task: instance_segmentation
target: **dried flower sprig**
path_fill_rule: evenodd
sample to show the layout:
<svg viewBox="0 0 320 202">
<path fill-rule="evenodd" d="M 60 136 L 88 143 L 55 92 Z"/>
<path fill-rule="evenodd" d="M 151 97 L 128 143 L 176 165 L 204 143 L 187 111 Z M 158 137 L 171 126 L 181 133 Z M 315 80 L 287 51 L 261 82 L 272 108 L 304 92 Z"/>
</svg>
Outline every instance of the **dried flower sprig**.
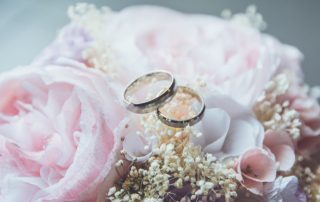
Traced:
<svg viewBox="0 0 320 202">
<path fill-rule="evenodd" d="M 83 28 L 90 32 L 91 35 L 96 38 L 96 37 L 101 38 L 101 30 L 105 29 L 106 24 L 106 20 L 109 20 L 108 16 L 114 15 L 113 14 L 113 13 L 109 7 L 105 7 L 97 8 L 94 4 L 84 3 L 78 3 L 74 5 L 73 5 L 68 8 L 68 15 L 71 21 L 79 25 Z"/>
<path fill-rule="evenodd" d="M 272 80 L 268 82 L 262 95 L 258 99 L 254 107 L 254 111 L 258 119 L 263 125 L 266 130 L 285 130 L 291 135 L 293 139 L 298 139 L 300 136 L 300 129 L 301 123 L 299 117 L 299 113 L 293 109 L 289 108 L 289 102 L 287 101 L 279 102 L 278 97 L 284 94 L 288 91 L 289 87 L 289 80 L 285 74 L 280 74 Z"/>
<path fill-rule="evenodd" d="M 222 17 L 229 20 L 233 23 L 244 26 L 252 27 L 257 29 L 260 30 L 264 30 L 267 28 L 267 24 L 264 20 L 262 15 L 256 11 L 258 10 L 257 9 L 255 5 L 251 5 L 249 6 L 248 6 L 245 13 L 240 13 L 232 14 L 232 12 L 228 9 L 223 10 L 221 14 Z"/>
<path fill-rule="evenodd" d="M 104 72 L 109 74 L 111 76 L 115 76 L 113 70 L 112 72 L 113 62 L 112 55 L 113 51 L 111 51 L 107 41 L 105 33 L 103 30 L 107 30 L 108 26 L 109 19 L 113 16 L 113 12 L 109 7 L 105 7 L 97 8 L 94 4 L 82 3 L 78 3 L 69 7 L 68 12 L 69 17 L 73 23 L 80 25 L 84 29 L 95 39 L 89 47 L 82 51 L 82 57 L 90 68 L 95 68 L 99 69 Z"/>
<path fill-rule="evenodd" d="M 175 201 L 180 200 L 184 197 L 188 197 L 193 200 L 209 201 L 211 197 L 218 198 L 224 198 L 227 202 L 235 198 L 238 185 L 236 178 L 236 174 L 232 168 L 218 161 L 210 154 L 205 154 L 201 152 L 201 148 L 188 143 L 182 151 L 181 156 L 177 154 L 175 145 L 171 144 L 162 144 L 157 150 L 156 154 L 149 159 L 147 163 L 143 164 L 135 163 L 131 166 L 130 172 L 124 180 L 114 187 L 110 189 L 106 197 L 112 201 Z"/>
<path fill-rule="evenodd" d="M 311 189 L 312 199 L 310 200 L 320 201 L 320 167 L 319 165 L 315 173 L 315 178 L 313 180 L 311 184 Z"/>
<path fill-rule="evenodd" d="M 118 184 L 111 188 L 106 197 L 112 201 L 177 201 L 189 199 L 191 201 L 209 201 L 213 198 L 222 198 L 228 201 L 232 201 L 237 195 L 238 182 L 236 178 L 236 174 L 233 168 L 233 164 L 228 164 L 220 162 L 212 155 L 203 153 L 200 147 L 192 145 L 188 140 L 190 136 L 199 136 L 202 134 L 191 126 L 184 129 L 172 128 L 161 123 L 154 114 L 148 114 L 141 119 L 141 123 L 145 129 L 146 134 L 154 134 L 152 138 L 157 138 L 158 145 L 153 150 L 153 155 L 147 162 L 143 163 L 133 162 L 128 175 Z"/>
<path fill-rule="evenodd" d="M 306 159 L 301 156 L 298 157 L 298 161 L 290 172 L 286 173 L 288 175 L 294 175 L 298 177 L 300 185 L 307 198 L 308 201 L 320 201 L 320 173 L 319 158 L 315 156 L 319 156 L 319 152 L 317 155 L 316 153 L 312 161 L 308 159 Z"/>
</svg>

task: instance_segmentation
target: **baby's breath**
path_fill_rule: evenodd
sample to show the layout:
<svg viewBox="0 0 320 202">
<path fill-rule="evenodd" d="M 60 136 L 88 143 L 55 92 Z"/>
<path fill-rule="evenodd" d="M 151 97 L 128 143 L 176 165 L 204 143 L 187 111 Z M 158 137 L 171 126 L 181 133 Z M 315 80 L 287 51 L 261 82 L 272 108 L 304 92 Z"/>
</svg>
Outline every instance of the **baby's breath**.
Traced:
<svg viewBox="0 0 320 202">
<path fill-rule="evenodd" d="M 232 14 L 232 12 L 228 9 L 223 10 L 221 14 L 222 17 L 229 20 L 233 23 L 244 26 L 252 27 L 257 29 L 260 30 L 265 30 L 267 26 L 266 22 L 264 21 L 263 17 L 259 12 L 258 14 L 256 6 L 252 5 L 248 6 L 245 13 L 240 13 Z"/>
<path fill-rule="evenodd" d="M 223 10 L 221 14 L 222 17 L 229 20 L 233 23 L 238 25 L 256 28 L 256 29 L 260 30 L 264 30 L 267 28 L 267 24 L 264 20 L 262 15 L 261 14 L 257 12 L 257 9 L 255 5 L 251 5 L 249 6 L 248 6 L 245 13 L 240 13 L 232 14 L 232 12 L 228 9 Z"/>
<path fill-rule="evenodd" d="M 232 167 L 219 161 L 211 154 L 207 154 L 203 153 L 200 147 L 192 145 L 188 140 L 191 135 L 195 136 L 199 136 L 199 132 L 191 126 L 183 129 L 172 128 L 163 124 L 152 114 L 148 114 L 142 118 L 141 122 L 146 131 L 157 137 L 158 143 L 154 150 L 153 155 L 146 163 L 133 163 L 128 174 L 125 179 L 115 186 L 117 189 L 116 193 L 112 187 L 106 197 L 112 201 L 123 201 L 124 197 L 130 201 L 183 201 L 187 199 L 202 201 L 209 201 L 213 198 L 224 198 L 227 202 L 235 198 L 238 185 L 236 178 L 236 174 Z"/>
<path fill-rule="evenodd" d="M 203 134 L 194 127 L 188 126 L 185 128 L 173 128 L 162 123 L 154 113 L 150 113 L 142 116 L 140 122 L 143 129 L 140 134 L 145 136 L 151 142 L 156 142 L 152 147 L 152 155 L 147 162 L 133 162 L 128 175 L 119 183 L 115 185 L 116 192 L 113 187 L 106 197 L 112 201 L 144 201 L 194 201 L 210 201 L 221 198 L 227 201 L 231 201 L 237 197 L 238 182 L 236 178 L 236 174 L 233 168 L 234 164 L 225 163 L 218 161 L 216 157 L 211 154 L 207 154 L 203 152 L 200 146 L 195 146 L 189 142 L 190 137 L 198 137 Z M 191 97 L 182 93 L 176 93 L 175 98 L 165 105 L 162 112 L 177 119 L 184 119 L 192 116 L 195 111 L 192 104 L 194 101 Z"/>
<path fill-rule="evenodd" d="M 75 23 L 79 25 L 88 31 L 89 31 L 92 36 L 96 37 L 101 38 L 101 30 L 105 29 L 106 24 L 106 20 L 107 20 L 109 15 L 110 17 L 113 13 L 110 8 L 106 7 L 97 8 L 94 4 L 82 3 L 78 3 L 69 7 L 68 12 L 69 17 L 73 23 Z"/>
<path fill-rule="evenodd" d="M 162 201 L 166 199 L 170 201 L 174 201 L 179 200 L 186 196 L 187 197 L 203 201 L 209 201 L 209 197 L 220 198 L 225 198 L 228 202 L 237 197 L 236 191 L 238 186 L 235 171 L 231 168 L 218 161 L 210 154 L 204 154 L 199 147 L 187 143 L 183 149 L 181 154 L 178 153 L 175 146 L 171 144 L 162 144 L 159 149 L 159 153 L 151 157 L 147 163 L 142 164 L 134 163 L 131 167 L 129 173 L 122 183 L 116 185 L 117 191 L 112 187 L 106 197 L 113 201 L 120 201 L 126 197 L 129 201 Z M 182 190 L 185 186 L 191 188 L 181 195 L 181 193 L 176 190 Z M 180 197 L 176 194 L 180 193 Z"/>
<path fill-rule="evenodd" d="M 262 123 L 266 130 L 270 129 L 273 130 L 285 130 L 291 135 L 293 139 L 298 139 L 300 136 L 300 129 L 301 123 L 299 117 L 299 113 L 293 109 L 289 105 L 289 101 L 285 100 L 280 102 L 277 98 L 282 95 L 283 95 L 288 91 L 289 87 L 289 82 L 287 76 L 284 74 L 280 74 L 272 80 L 268 82 L 263 93 L 258 99 L 256 104 L 254 108 L 255 113 L 259 121 Z"/>
<path fill-rule="evenodd" d="M 95 39 L 88 48 L 84 49 L 82 53 L 82 57 L 90 68 L 95 68 L 99 69 L 113 77 L 115 76 L 112 68 L 114 64 L 112 57 L 112 51 L 106 38 L 106 33 L 103 31 L 108 29 L 109 21 L 113 14 L 112 10 L 108 7 L 104 7 L 98 8 L 93 4 L 83 3 L 78 3 L 69 7 L 68 14 L 72 22 L 79 25 L 89 33 L 91 37 Z"/>
<path fill-rule="evenodd" d="M 299 180 L 300 186 L 302 189 L 306 196 L 308 201 L 320 201 L 320 166 L 316 163 L 318 162 L 318 158 L 314 157 L 313 160 L 303 158 L 302 156 L 299 156 L 297 162 L 293 168 L 290 172 L 286 173 L 286 175 L 292 175 L 296 176 Z"/>
</svg>

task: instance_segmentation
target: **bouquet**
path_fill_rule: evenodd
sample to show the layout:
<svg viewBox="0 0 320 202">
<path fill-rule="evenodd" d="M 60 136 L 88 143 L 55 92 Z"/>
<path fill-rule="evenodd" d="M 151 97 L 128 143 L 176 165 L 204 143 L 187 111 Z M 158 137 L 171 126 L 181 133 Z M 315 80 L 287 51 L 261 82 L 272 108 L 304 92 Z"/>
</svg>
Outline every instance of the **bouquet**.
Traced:
<svg viewBox="0 0 320 202">
<path fill-rule="evenodd" d="M 115 12 L 105 7 L 97 9 L 94 5 L 81 3 L 70 7 L 68 12 L 71 20 L 59 33 L 58 37 L 29 65 L 0 74 L 0 91 L 2 98 L 0 102 L 0 201 L 10 202 L 23 201 L 131 201 L 135 202 L 208 201 L 254 201 L 287 202 L 320 201 L 320 166 L 319 162 L 320 130 L 320 108 L 317 101 L 320 90 L 306 86 L 300 64 L 303 57 L 300 51 L 294 47 L 283 44 L 273 37 L 260 31 L 267 27 L 262 17 L 252 5 L 242 14 L 233 14 L 227 10 L 223 12 L 222 18 L 197 14 L 183 14 L 169 9 L 152 6 L 134 6 Z"/>
</svg>

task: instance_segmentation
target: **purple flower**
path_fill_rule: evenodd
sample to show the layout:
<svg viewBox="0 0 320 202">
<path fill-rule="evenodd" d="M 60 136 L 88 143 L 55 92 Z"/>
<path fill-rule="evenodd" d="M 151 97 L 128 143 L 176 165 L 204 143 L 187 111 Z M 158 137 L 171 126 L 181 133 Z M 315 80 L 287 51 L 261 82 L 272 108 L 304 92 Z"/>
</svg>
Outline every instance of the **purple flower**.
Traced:
<svg viewBox="0 0 320 202">
<path fill-rule="evenodd" d="M 287 177 L 279 177 L 272 183 L 267 183 L 264 187 L 264 196 L 267 202 L 278 202 L 280 201 L 285 202 L 307 202 L 306 197 L 302 191 L 300 190 L 298 181 L 297 177 L 293 176 L 289 176 Z"/>
</svg>

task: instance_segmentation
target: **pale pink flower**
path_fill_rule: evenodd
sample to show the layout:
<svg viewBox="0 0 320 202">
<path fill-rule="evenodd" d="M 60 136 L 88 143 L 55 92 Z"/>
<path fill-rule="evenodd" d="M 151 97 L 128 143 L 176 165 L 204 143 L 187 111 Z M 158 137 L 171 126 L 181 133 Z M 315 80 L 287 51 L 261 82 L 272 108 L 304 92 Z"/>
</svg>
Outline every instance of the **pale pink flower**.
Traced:
<svg viewBox="0 0 320 202">
<path fill-rule="evenodd" d="M 191 14 L 185 14 L 165 8 L 150 6 L 136 6 L 124 9 L 109 16 L 105 28 L 101 30 L 101 35 L 112 54 L 109 68 L 114 75 L 121 77 L 133 77 L 154 69 L 165 69 L 177 75 L 183 75 L 188 83 L 203 77 L 209 89 L 218 88 L 242 104 L 247 105 L 252 104 L 262 91 L 266 83 L 277 73 L 286 69 L 294 71 L 299 68 L 299 63 L 301 59 L 301 53 L 293 47 L 283 45 L 271 36 L 260 33 L 257 29 L 236 25 L 230 22 L 209 15 Z M 130 70 L 130 75 L 124 74 Z"/>
<path fill-rule="evenodd" d="M 57 40 L 51 45 L 36 59 L 35 64 L 54 63 L 61 58 L 70 57 L 84 63 L 89 63 L 82 57 L 85 50 L 98 48 L 95 54 L 91 56 L 93 60 L 105 60 L 99 63 L 106 64 L 101 67 L 94 66 L 94 68 L 101 68 L 113 76 L 114 80 L 124 86 L 132 79 L 144 73 L 157 69 L 165 69 L 179 76 L 183 75 L 186 82 L 193 82 L 199 77 L 204 79 L 210 89 L 217 88 L 235 99 L 240 103 L 246 105 L 251 105 L 261 93 L 265 85 L 275 74 L 288 70 L 301 76 L 300 65 L 302 55 L 296 48 L 282 44 L 272 37 L 247 26 L 241 26 L 213 16 L 200 14 L 184 14 L 170 9 L 153 6 L 133 6 L 117 12 L 108 13 L 101 19 L 105 24 L 98 24 L 99 36 L 92 37 L 86 31 L 92 24 L 79 28 L 72 24 L 62 30 Z M 99 47 L 91 46 L 99 43 Z"/>
<path fill-rule="evenodd" d="M 206 108 L 205 114 L 202 121 L 196 126 L 203 134 L 199 137 L 192 137 L 191 142 L 202 147 L 204 151 L 211 153 L 220 158 L 233 157 L 238 157 L 246 151 L 253 148 L 262 147 L 264 132 L 262 125 L 258 122 L 252 114 L 249 108 L 241 105 L 228 96 L 216 93 L 212 93 L 205 98 Z"/>
<path fill-rule="evenodd" d="M 294 144 L 289 134 L 283 131 L 267 131 L 265 135 L 264 141 L 264 145 L 274 154 L 276 160 L 279 164 L 279 166 L 278 170 L 283 171 L 289 171 L 295 163 L 295 159 Z"/>
<path fill-rule="evenodd" d="M 300 119 L 302 123 L 301 132 L 301 136 L 304 137 L 312 137 L 319 136 L 320 134 L 320 107 L 317 100 L 309 95 L 303 87 L 293 85 L 290 89 L 288 93 L 283 97 L 290 101 L 290 107 L 296 110 L 300 115 Z"/>
<path fill-rule="evenodd" d="M 236 171 L 238 172 L 242 185 L 255 194 L 259 195 L 263 195 L 263 187 L 264 183 L 269 182 L 273 182 L 276 178 L 277 166 L 274 155 L 268 151 L 260 148 L 254 148 L 247 151 L 241 155 L 236 165 Z"/>
<path fill-rule="evenodd" d="M 320 145 L 320 107 L 318 101 L 310 95 L 305 88 L 303 88 L 301 83 L 292 83 L 288 92 L 284 95 L 278 98 L 279 102 L 285 101 L 285 100 L 289 101 L 289 107 L 295 110 L 299 113 L 299 117 L 301 122 L 301 131 L 299 140 L 297 142 L 296 147 L 299 152 L 306 157 L 308 157 L 313 153 L 317 151 Z"/>
<path fill-rule="evenodd" d="M 249 190 L 255 194 L 264 195 L 265 183 L 277 183 L 273 181 L 275 180 L 277 171 L 287 171 L 291 169 L 295 162 L 294 144 L 292 140 L 289 135 L 285 132 L 281 132 L 267 131 L 264 138 L 264 148 L 257 148 L 251 149 L 243 153 L 236 164 L 236 170 L 240 175 L 240 180 L 243 185 Z"/>
<path fill-rule="evenodd" d="M 56 66 L 44 66 L 40 68 L 30 66 L 26 68 L 19 68 L 0 75 L 0 93 L 3 97 L 0 101 L 0 175 L 1 179 L 0 186 L 0 201 L 95 201 L 98 193 L 98 189 L 107 175 L 109 185 L 113 182 L 116 175 L 112 175 L 113 164 L 116 160 L 120 144 L 120 138 L 115 134 L 114 130 L 118 125 L 124 114 L 106 77 L 97 71 L 88 69 Z"/>
</svg>

